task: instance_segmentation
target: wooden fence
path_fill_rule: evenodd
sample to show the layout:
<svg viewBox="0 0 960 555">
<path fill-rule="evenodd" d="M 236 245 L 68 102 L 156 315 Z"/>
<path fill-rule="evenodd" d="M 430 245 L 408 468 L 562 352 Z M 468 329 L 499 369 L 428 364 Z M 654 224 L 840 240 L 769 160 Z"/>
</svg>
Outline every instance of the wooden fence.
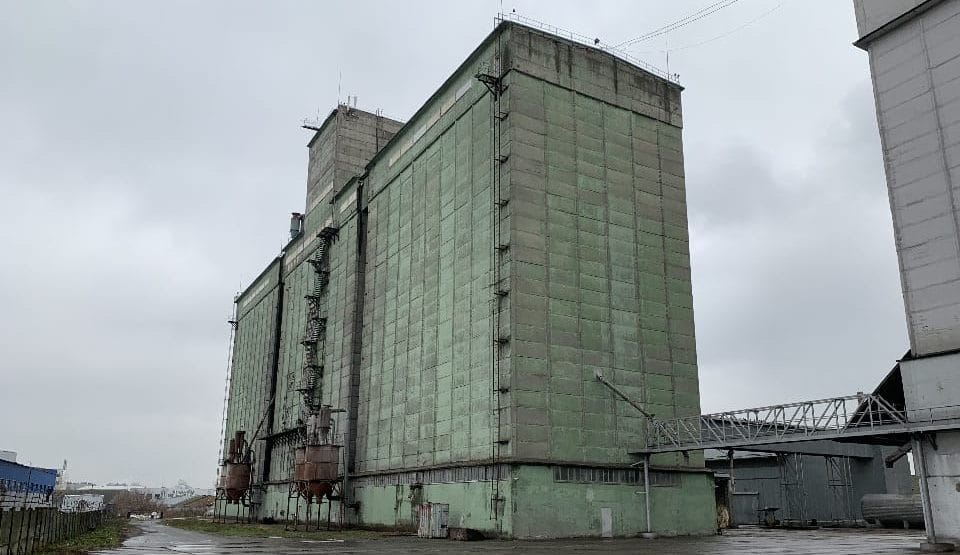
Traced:
<svg viewBox="0 0 960 555">
<path fill-rule="evenodd" d="M 104 522 L 104 513 L 99 511 L 67 513 L 59 511 L 55 506 L 47 508 L 36 508 L 0 510 L 0 555 L 25 555 L 33 553 L 45 546 L 95 530 Z"/>
</svg>

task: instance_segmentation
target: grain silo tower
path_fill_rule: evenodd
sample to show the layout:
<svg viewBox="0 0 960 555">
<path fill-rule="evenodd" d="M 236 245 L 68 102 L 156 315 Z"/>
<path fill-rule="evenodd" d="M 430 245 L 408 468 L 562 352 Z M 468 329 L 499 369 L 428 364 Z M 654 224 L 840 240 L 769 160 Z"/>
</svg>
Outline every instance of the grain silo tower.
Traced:
<svg viewBox="0 0 960 555">
<path fill-rule="evenodd" d="M 343 523 L 412 526 L 423 503 L 448 505 L 450 526 L 519 538 L 638 534 L 649 527 L 663 533 L 710 533 L 715 523 L 713 482 L 700 456 L 658 455 L 653 460 L 647 488 L 633 452 L 643 445 L 644 416 L 594 378 L 597 371 L 649 412 L 665 418 L 700 414 L 682 152 L 681 88 L 673 78 L 613 52 L 512 21 L 503 21 L 405 124 L 346 105 L 335 109 L 310 141 L 306 210 L 288 246 L 239 298 L 226 432 L 260 429 L 254 442 L 253 516 L 289 519 L 298 450 L 309 434 L 312 410 L 330 406 L 329 443 L 341 446 L 336 488 L 313 512 Z M 312 320 L 317 339 L 303 331 Z"/>
</svg>

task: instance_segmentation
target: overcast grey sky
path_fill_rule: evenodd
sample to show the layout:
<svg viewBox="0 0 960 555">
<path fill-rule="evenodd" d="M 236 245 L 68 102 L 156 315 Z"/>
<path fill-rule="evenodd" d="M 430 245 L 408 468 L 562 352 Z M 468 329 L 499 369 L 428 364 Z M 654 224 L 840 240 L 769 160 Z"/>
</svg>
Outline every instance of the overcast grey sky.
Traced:
<svg viewBox="0 0 960 555">
<path fill-rule="evenodd" d="M 0 449 L 17 450 L 23 462 L 56 467 L 67 457 L 73 480 L 137 480 L 154 485 L 184 479 L 208 487 L 215 473 L 232 296 L 278 252 L 285 239 L 289 212 L 304 208 L 307 136 L 299 122 L 335 107 L 342 72 L 341 96 L 358 95 L 360 107 L 406 120 L 492 28 L 500 2 L 70 2 L 0 0 L 0 424 Z M 908 346 L 866 54 L 850 45 L 856 37 L 852 5 L 846 0 L 744 0 L 722 11 L 630 50 L 651 63 L 666 66 L 665 48 L 673 48 L 668 63 L 684 84 L 685 146 L 697 333 L 703 408 L 712 411 L 870 390 Z M 626 41 L 702 8 L 709 0 L 608 2 L 504 0 L 503 8 L 612 43 Z"/>
</svg>

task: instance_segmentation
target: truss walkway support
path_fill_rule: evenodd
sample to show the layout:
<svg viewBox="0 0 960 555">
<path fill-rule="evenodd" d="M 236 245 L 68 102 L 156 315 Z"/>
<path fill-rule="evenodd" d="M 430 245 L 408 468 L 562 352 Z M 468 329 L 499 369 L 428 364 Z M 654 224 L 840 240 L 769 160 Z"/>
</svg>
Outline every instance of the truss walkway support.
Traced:
<svg viewBox="0 0 960 555">
<path fill-rule="evenodd" d="M 943 416 L 953 411 L 931 410 L 924 411 L 907 411 L 874 394 L 859 393 L 855 395 L 670 419 L 650 419 L 647 423 L 646 446 L 636 454 L 649 454 L 698 450 L 711 448 L 718 449 L 746 448 L 764 445 L 819 440 L 830 440 L 874 443 L 873 438 L 890 438 L 881 443 L 900 445 L 913 434 L 960 428 L 960 418 Z"/>
</svg>

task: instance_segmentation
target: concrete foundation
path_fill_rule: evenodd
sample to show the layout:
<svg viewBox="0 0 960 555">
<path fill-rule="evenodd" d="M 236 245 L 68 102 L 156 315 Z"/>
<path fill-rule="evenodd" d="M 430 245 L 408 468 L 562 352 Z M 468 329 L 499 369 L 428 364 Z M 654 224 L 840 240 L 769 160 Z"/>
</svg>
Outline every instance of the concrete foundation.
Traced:
<svg viewBox="0 0 960 555">
<path fill-rule="evenodd" d="M 934 537 L 937 542 L 949 542 L 960 545 L 960 432 L 937 433 L 935 439 L 936 447 L 928 440 L 923 443 L 923 459 L 926 466 L 926 486 L 921 488 L 923 493 L 929 496 Z"/>
</svg>

